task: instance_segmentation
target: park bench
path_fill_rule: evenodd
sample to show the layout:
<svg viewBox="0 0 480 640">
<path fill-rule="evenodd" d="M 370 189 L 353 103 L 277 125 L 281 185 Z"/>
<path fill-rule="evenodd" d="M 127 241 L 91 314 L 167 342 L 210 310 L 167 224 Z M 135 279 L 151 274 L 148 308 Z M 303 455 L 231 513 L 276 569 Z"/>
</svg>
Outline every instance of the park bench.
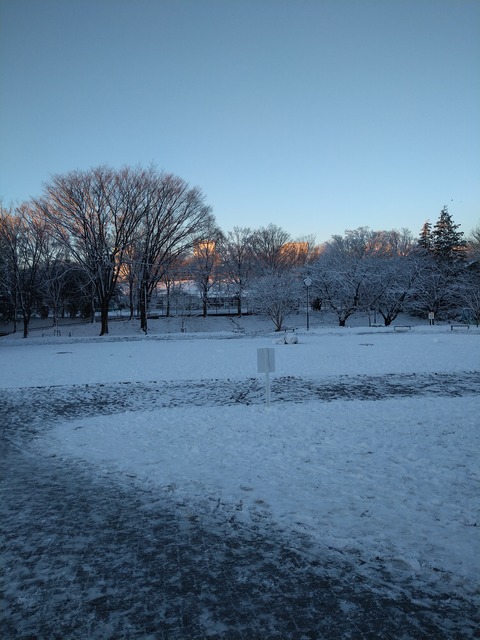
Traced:
<svg viewBox="0 0 480 640">
<path fill-rule="evenodd" d="M 409 325 L 394 325 L 394 331 L 408 331 L 412 329 L 413 328 Z"/>
<path fill-rule="evenodd" d="M 468 330 L 470 327 L 470 325 L 466 324 L 452 324 L 450 328 L 452 329 L 450 330 Z"/>
</svg>

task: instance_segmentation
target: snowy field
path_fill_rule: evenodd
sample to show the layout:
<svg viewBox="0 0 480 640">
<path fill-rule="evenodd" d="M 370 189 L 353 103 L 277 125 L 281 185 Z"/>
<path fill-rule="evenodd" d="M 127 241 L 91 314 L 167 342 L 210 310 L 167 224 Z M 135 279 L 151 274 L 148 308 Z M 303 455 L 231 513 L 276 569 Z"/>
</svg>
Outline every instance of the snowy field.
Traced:
<svg viewBox="0 0 480 640">
<path fill-rule="evenodd" d="M 247 527 L 265 514 L 286 534 L 307 535 L 314 544 L 334 552 L 358 554 L 365 575 L 380 562 L 401 584 L 427 584 L 440 591 L 447 586 L 478 604 L 480 567 L 480 330 L 451 330 L 449 325 L 416 324 L 408 331 L 361 326 L 342 328 L 314 325 L 297 329 L 298 344 L 286 344 L 269 324 L 253 320 L 220 318 L 211 320 L 192 319 L 186 333 L 175 333 L 174 321 L 151 321 L 149 336 L 139 333 L 137 323 L 113 322 L 109 338 L 95 338 L 98 326 L 64 329 L 62 337 L 36 330 L 27 341 L 10 336 L 0 339 L 0 388 L 27 396 L 47 387 L 67 405 L 72 392 L 108 394 L 113 385 L 139 389 L 126 408 L 121 403 L 102 413 L 53 420 L 48 429 L 40 430 L 29 446 L 36 454 L 87 462 L 99 476 L 184 500 L 192 513 L 204 518 L 223 509 L 225 519 L 233 517 Z M 271 406 L 265 406 L 263 374 L 257 373 L 257 348 L 275 348 L 276 367 L 272 377 Z M 314 389 L 334 388 L 338 381 L 361 389 L 354 399 L 334 395 L 327 401 Z M 145 401 L 140 389 L 157 385 L 159 396 L 175 393 L 169 401 Z M 382 393 L 389 380 L 409 381 L 407 391 Z M 395 578 L 385 589 L 395 592 Z M 460 379 L 463 391 L 455 390 Z"/>
</svg>

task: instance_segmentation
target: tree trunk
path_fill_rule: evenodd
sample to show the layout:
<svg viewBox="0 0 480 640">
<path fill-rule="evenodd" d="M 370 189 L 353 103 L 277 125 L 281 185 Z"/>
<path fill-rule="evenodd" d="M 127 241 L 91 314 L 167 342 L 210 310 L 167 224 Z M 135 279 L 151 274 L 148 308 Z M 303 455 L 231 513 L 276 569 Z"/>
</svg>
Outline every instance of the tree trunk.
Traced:
<svg viewBox="0 0 480 640">
<path fill-rule="evenodd" d="M 148 327 L 147 308 L 148 300 L 146 287 L 142 286 L 139 292 L 140 312 L 140 328 L 147 334 Z"/>
<path fill-rule="evenodd" d="M 203 297 L 202 295 L 202 300 L 203 316 L 204 318 L 207 317 L 207 297 L 205 294 Z"/>
<path fill-rule="evenodd" d="M 23 324 L 23 338 L 27 338 L 29 330 L 29 324 L 31 317 L 31 313 L 32 311 L 30 301 L 23 301 L 21 306 L 22 310 Z"/>
<path fill-rule="evenodd" d="M 59 315 L 58 305 L 54 303 L 53 307 L 52 316 L 52 326 L 54 327 L 58 326 L 58 320 L 60 313 Z"/>
<path fill-rule="evenodd" d="M 130 310 L 129 318 L 130 322 L 134 317 L 134 301 L 133 284 L 133 280 L 129 280 L 129 312 Z"/>
<path fill-rule="evenodd" d="M 170 317 L 171 309 L 171 304 L 170 300 L 171 292 L 171 286 L 167 281 L 166 286 L 166 305 L 165 309 L 166 317 L 168 318 Z"/>
<path fill-rule="evenodd" d="M 14 305 L 13 314 L 13 333 L 17 333 L 17 308 L 18 302 L 17 291 L 15 287 Z"/>
<path fill-rule="evenodd" d="M 101 329 L 100 336 L 107 335 L 108 333 L 108 310 L 109 304 L 108 300 L 106 301 L 102 301 L 101 306 Z"/>
</svg>

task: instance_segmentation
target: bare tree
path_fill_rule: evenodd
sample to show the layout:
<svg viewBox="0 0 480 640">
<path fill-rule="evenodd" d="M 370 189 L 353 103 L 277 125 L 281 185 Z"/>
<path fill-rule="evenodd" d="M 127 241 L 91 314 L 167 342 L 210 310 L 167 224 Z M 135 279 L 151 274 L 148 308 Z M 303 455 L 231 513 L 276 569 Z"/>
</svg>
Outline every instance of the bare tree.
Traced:
<svg viewBox="0 0 480 640">
<path fill-rule="evenodd" d="M 14 292 L 15 288 L 13 282 L 13 274 L 11 266 L 9 247 L 9 235 L 12 216 L 11 209 L 4 208 L 0 201 L 0 317 L 5 321 L 14 320 L 14 331 L 16 331 L 15 298 Z"/>
<path fill-rule="evenodd" d="M 271 224 L 254 231 L 252 238 L 252 246 L 258 265 L 259 273 L 263 272 L 269 274 L 273 271 L 277 271 L 286 266 L 292 266 L 285 261 L 288 256 L 284 249 L 285 245 L 291 241 L 290 234 L 276 225 Z"/>
<path fill-rule="evenodd" d="M 185 282 L 188 278 L 188 261 L 183 255 L 179 255 L 174 261 L 170 262 L 162 277 L 161 281 L 164 287 L 165 293 L 165 313 L 166 317 L 171 317 L 172 300 L 181 302 L 180 306 L 183 317 L 185 313 L 185 294 L 183 290 Z"/>
<path fill-rule="evenodd" d="M 214 220 L 210 207 L 205 204 L 205 198 L 199 188 L 192 188 L 180 178 L 167 174 L 160 174 L 151 169 L 147 177 L 146 206 L 139 230 L 139 240 L 135 243 L 136 250 L 134 259 L 137 265 L 138 282 L 141 304 L 140 303 L 141 328 L 147 332 L 147 312 L 148 302 L 155 288 L 192 249 L 215 239 L 209 237 L 214 225 Z"/>
<path fill-rule="evenodd" d="M 385 236 L 387 244 L 387 254 L 391 257 L 406 257 L 416 252 L 418 248 L 418 244 L 414 238 L 411 231 L 406 228 L 401 228 L 400 230 L 394 229 L 389 231 L 383 232 Z"/>
<path fill-rule="evenodd" d="M 45 189 L 44 197 L 37 202 L 59 241 L 63 243 L 73 258 L 85 271 L 89 277 L 97 297 L 101 314 L 101 335 L 108 334 L 108 315 L 109 305 L 115 292 L 126 254 L 132 242 L 147 205 L 144 193 L 145 171 L 125 168 L 117 172 L 107 167 L 100 167 L 87 171 L 75 171 L 68 174 L 55 176 Z"/>
<path fill-rule="evenodd" d="M 468 238 L 467 255 L 469 260 L 473 260 L 480 261 L 480 224 L 471 231 L 471 232 Z"/>
<path fill-rule="evenodd" d="M 50 227 L 48 220 L 44 218 L 42 211 L 37 208 L 38 218 L 42 223 L 44 238 L 42 256 L 38 271 L 39 285 L 38 293 L 42 300 L 42 308 L 47 315 L 52 311 L 53 326 L 57 328 L 59 316 L 64 312 L 65 299 L 74 292 L 72 285 L 76 280 L 76 275 L 79 271 L 79 266 L 69 260 L 68 252 L 63 243 L 58 240 Z"/>
<path fill-rule="evenodd" d="M 17 285 L 18 275 L 16 266 L 17 262 L 16 258 L 17 252 L 16 246 L 17 236 L 18 217 L 13 214 L 11 208 L 6 209 L 2 205 L 0 208 L 0 300 L 1 304 L 0 313 L 4 320 L 13 322 L 15 333 L 17 330 L 17 307 L 18 289 Z"/>
<path fill-rule="evenodd" d="M 89 317 L 93 320 L 92 315 L 94 312 L 94 307 L 92 310 L 92 288 L 91 283 L 87 275 L 81 266 L 68 259 L 59 268 L 60 289 L 59 296 L 59 313 L 63 318 L 67 312 L 70 318 L 75 318 L 80 312 L 85 319 Z"/>
<path fill-rule="evenodd" d="M 219 282 L 220 268 L 220 257 L 218 249 L 222 241 L 223 235 L 221 231 L 216 227 L 212 227 L 208 235 L 209 240 L 204 240 L 195 244 L 193 254 L 188 263 L 188 269 L 190 276 L 195 283 L 200 293 L 202 304 L 202 314 L 205 318 L 207 314 L 209 295 L 210 291 Z"/>
<path fill-rule="evenodd" d="M 253 249 L 253 240 L 251 228 L 246 228 L 234 227 L 233 231 L 228 232 L 223 238 L 219 247 L 221 258 L 221 264 L 222 274 L 226 284 L 232 287 L 237 301 L 237 312 L 240 317 L 242 314 L 242 304 L 244 293 L 252 279 L 255 269 L 255 255 Z"/>
<path fill-rule="evenodd" d="M 44 219 L 38 215 L 38 211 L 32 205 L 25 203 L 15 209 L 13 214 L 2 218 L 2 243 L 5 253 L 4 271 L 8 285 L 10 299 L 13 305 L 15 318 L 18 309 L 21 313 L 23 324 L 23 337 L 28 337 L 29 325 L 33 310 L 41 302 L 40 291 L 40 268 L 45 255 L 45 250 L 49 236 L 47 225 Z"/>
<path fill-rule="evenodd" d="M 303 267 L 314 261 L 318 258 L 320 252 L 319 247 L 315 244 L 315 240 L 314 236 L 304 236 L 291 241 L 286 242 L 282 247 L 280 251 L 281 264 L 283 268 L 298 268 Z"/>
<path fill-rule="evenodd" d="M 134 239 L 125 252 L 124 259 L 121 271 L 121 279 L 123 284 L 127 286 L 128 290 L 128 294 L 129 320 L 133 320 L 135 313 L 135 309 L 140 300 L 139 291 L 139 284 L 141 276 L 142 261 L 141 256 L 140 243 Z"/>
</svg>

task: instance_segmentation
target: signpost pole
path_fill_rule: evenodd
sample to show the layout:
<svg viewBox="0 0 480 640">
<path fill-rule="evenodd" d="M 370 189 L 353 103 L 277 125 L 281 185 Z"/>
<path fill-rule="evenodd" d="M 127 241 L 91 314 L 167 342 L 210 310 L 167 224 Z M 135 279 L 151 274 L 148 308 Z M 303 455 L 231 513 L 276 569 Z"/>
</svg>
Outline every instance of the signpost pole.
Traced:
<svg viewBox="0 0 480 640">
<path fill-rule="evenodd" d="M 270 372 L 275 372 L 275 350 L 272 348 L 259 348 L 257 351 L 257 371 L 260 373 L 265 373 L 265 384 L 266 388 L 265 392 L 266 406 L 270 407 Z"/>
</svg>

